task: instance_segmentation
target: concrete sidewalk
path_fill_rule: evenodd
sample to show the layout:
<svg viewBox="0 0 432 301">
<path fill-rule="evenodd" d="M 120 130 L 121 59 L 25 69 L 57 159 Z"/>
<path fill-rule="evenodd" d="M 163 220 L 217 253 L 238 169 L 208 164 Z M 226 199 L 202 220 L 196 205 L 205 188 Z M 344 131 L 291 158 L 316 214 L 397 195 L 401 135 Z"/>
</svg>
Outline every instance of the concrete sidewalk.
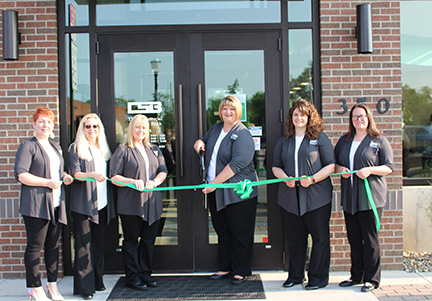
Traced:
<svg viewBox="0 0 432 301">
<path fill-rule="evenodd" d="M 308 291 L 300 286 L 296 286 L 292 288 L 283 288 L 282 285 L 287 277 L 287 273 L 282 271 L 254 271 L 254 274 L 260 274 L 264 287 L 266 299 L 274 301 L 278 300 L 325 301 L 342 301 L 371 300 L 392 301 L 415 300 L 432 300 L 432 273 L 407 273 L 403 271 L 383 271 L 381 285 L 378 289 L 368 293 L 363 293 L 360 291 L 361 285 L 347 288 L 341 288 L 338 284 L 349 277 L 349 272 L 332 272 L 330 275 L 330 284 L 325 288 L 312 291 Z M 24 279 L 0 279 L 0 301 L 20 301 L 29 300 L 29 296 L 26 288 Z M 73 278 L 69 276 L 58 280 L 59 289 L 67 301 L 83 301 L 81 297 L 73 295 Z M 104 292 L 99 292 L 95 294 L 93 300 L 106 300 L 117 281 L 121 275 L 106 275 L 104 279 L 107 290 Z M 204 275 L 201 273 L 195 275 Z"/>
</svg>

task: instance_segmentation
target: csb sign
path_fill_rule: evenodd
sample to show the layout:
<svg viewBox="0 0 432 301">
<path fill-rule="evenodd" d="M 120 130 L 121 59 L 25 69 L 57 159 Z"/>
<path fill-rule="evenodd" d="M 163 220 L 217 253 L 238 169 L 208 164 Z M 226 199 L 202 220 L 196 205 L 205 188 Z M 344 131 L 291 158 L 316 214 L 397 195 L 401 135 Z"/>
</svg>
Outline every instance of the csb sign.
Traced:
<svg viewBox="0 0 432 301">
<path fill-rule="evenodd" d="M 149 102 L 128 102 L 128 106 L 127 110 L 128 114 L 148 114 L 161 113 L 162 111 L 162 103 L 159 101 L 153 101 Z"/>
</svg>

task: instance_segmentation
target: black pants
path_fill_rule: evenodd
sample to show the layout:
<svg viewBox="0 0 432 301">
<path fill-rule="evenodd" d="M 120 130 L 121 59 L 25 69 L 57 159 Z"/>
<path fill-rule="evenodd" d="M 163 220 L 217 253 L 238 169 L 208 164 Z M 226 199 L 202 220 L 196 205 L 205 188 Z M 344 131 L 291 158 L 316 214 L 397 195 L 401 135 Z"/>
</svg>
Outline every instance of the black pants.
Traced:
<svg viewBox="0 0 432 301">
<path fill-rule="evenodd" d="M 380 249 L 379 236 L 376 227 L 376 221 L 372 210 L 358 211 L 353 215 L 344 211 L 348 239 L 351 247 L 351 279 L 356 282 L 369 282 L 377 286 L 380 284 Z M 377 208 L 379 217 L 381 217 L 384 208 Z"/>
<path fill-rule="evenodd" d="M 120 215 L 124 237 L 122 250 L 126 279 L 127 284 L 134 284 L 141 280 L 146 275 L 150 275 L 152 272 L 152 262 L 154 250 L 154 245 L 159 226 L 160 220 L 158 220 L 151 225 L 150 225 L 139 216 L 125 215 Z"/>
<path fill-rule="evenodd" d="M 296 215 L 283 210 L 284 221 L 286 237 L 288 241 L 289 253 L 289 281 L 296 283 L 302 282 L 304 278 L 307 250 L 308 234 L 311 234 L 313 242 L 308 270 L 308 280 L 310 285 L 327 286 L 329 279 L 330 255 L 330 239 L 329 224 L 331 212 L 331 203 L 312 211 L 308 212 L 301 216 Z"/>
<path fill-rule="evenodd" d="M 23 216 L 26 228 L 27 240 L 27 244 L 24 257 L 26 272 L 26 282 L 28 288 L 41 287 L 42 284 L 39 272 L 39 260 L 41 251 L 44 246 L 44 256 L 48 282 L 56 282 L 58 274 L 59 248 L 59 239 L 63 225 L 58 223 L 58 207 L 55 211 L 55 226 L 51 221 L 43 219 L 26 216 Z"/>
<path fill-rule="evenodd" d="M 235 275 L 248 276 L 252 274 L 255 222 L 257 206 L 257 197 L 252 198 L 238 203 L 232 204 L 219 211 L 216 210 L 215 192 L 208 194 L 208 202 L 213 226 L 218 236 L 218 263 L 220 271 L 232 271 Z"/>
<path fill-rule="evenodd" d="M 105 232 L 107 221 L 107 209 L 106 207 L 99 211 L 99 224 L 96 224 L 89 220 L 87 215 L 79 214 L 81 213 L 72 212 L 75 246 L 74 279 L 74 294 L 78 295 L 85 294 L 93 294 L 96 288 L 100 288 L 104 287 L 103 278 L 103 261 L 105 238 Z"/>
</svg>

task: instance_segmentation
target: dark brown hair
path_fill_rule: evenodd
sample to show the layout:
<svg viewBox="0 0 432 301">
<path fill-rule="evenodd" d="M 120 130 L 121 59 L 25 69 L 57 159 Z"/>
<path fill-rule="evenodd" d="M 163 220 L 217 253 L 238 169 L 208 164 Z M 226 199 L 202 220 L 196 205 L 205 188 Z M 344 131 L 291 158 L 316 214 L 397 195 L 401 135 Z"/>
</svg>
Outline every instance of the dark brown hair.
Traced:
<svg viewBox="0 0 432 301">
<path fill-rule="evenodd" d="M 317 138 L 319 134 L 323 131 L 323 121 L 313 104 L 304 99 L 299 99 L 294 101 L 289 111 L 287 116 L 287 120 L 285 124 L 285 135 L 287 139 L 295 134 L 295 128 L 292 119 L 293 114 L 295 109 L 299 109 L 299 111 L 308 116 L 308 123 L 306 129 L 306 135 L 308 138 L 313 140 Z"/>
<path fill-rule="evenodd" d="M 356 134 L 356 130 L 353 124 L 353 122 L 352 117 L 354 109 L 359 108 L 361 108 L 365 110 L 367 119 L 368 119 L 368 128 L 367 130 L 368 134 L 374 138 L 378 138 L 377 137 L 383 134 L 378 130 L 375 122 L 370 109 L 369 109 L 366 105 L 359 103 L 352 107 L 349 118 L 349 130 L 346 137 L 346 141 L 352 140 Z"/>
</svg>

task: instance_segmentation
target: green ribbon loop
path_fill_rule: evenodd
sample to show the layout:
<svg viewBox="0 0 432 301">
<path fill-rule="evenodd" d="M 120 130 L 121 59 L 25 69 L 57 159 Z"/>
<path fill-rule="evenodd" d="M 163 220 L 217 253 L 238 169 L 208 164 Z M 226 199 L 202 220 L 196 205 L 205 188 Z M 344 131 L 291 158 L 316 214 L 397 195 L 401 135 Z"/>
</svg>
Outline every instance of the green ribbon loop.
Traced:
<svg viewBox="0 0 432 301">
<path fill-rule="evenodd" d="M 127 187 L 137 190 L 141 192 L 156 191 L 181 190 L 185 190 L 192 189 L 194 190 L 208 188 L 221 188 L 223 189 L 232 188 L 241 199 L 245 199 L 249 197 L 253 191 L 253 187 L 258 186 L 267 185 L 284 182 L 290 180 L 299 180 L 309 178 L 313 176 L 302 176 L 300 177 L 296 177 L 280 179 L 275 179 L 256 181 L 252 181 L 248 179 L 241 181 L 237 183 L 223 183 L 213 184 L 209 183 L 197 185 L 178 186 L 170 187 L 156 187 L 152 189 L 147 189 L 139 190 L 134 184 L 130 184 L 117 181 L 107 178 L 109 181 L 120 184 Z M 370 206 L 374 214 L 376 222 L 377 231 L 381 230 L 380 229 L 380 221 L 376 206 L 371 192 L 369 183 L 366 177 L 364 180 L 365 188 Z M 347 174 L 352 174 L 357 171 L 351 171 L 349 172 L 333 173 L 325 176 L 333 176 Z M 75 178 L 75 180 L 88 181 L 97 181 L 93 178 Z M 64 182 L 65 180 L 61 181 Z"/>
<path fill-rule="evenodd" d="M 376 222 L 377 232 L 379 232 L 380 228 L 380 220 L 375 203 L 371 192 L 369 183 L 366 177 L 364 180 L 365 187 L 369 202 L 371 208 L 374 214 Z"/>
</svg>

